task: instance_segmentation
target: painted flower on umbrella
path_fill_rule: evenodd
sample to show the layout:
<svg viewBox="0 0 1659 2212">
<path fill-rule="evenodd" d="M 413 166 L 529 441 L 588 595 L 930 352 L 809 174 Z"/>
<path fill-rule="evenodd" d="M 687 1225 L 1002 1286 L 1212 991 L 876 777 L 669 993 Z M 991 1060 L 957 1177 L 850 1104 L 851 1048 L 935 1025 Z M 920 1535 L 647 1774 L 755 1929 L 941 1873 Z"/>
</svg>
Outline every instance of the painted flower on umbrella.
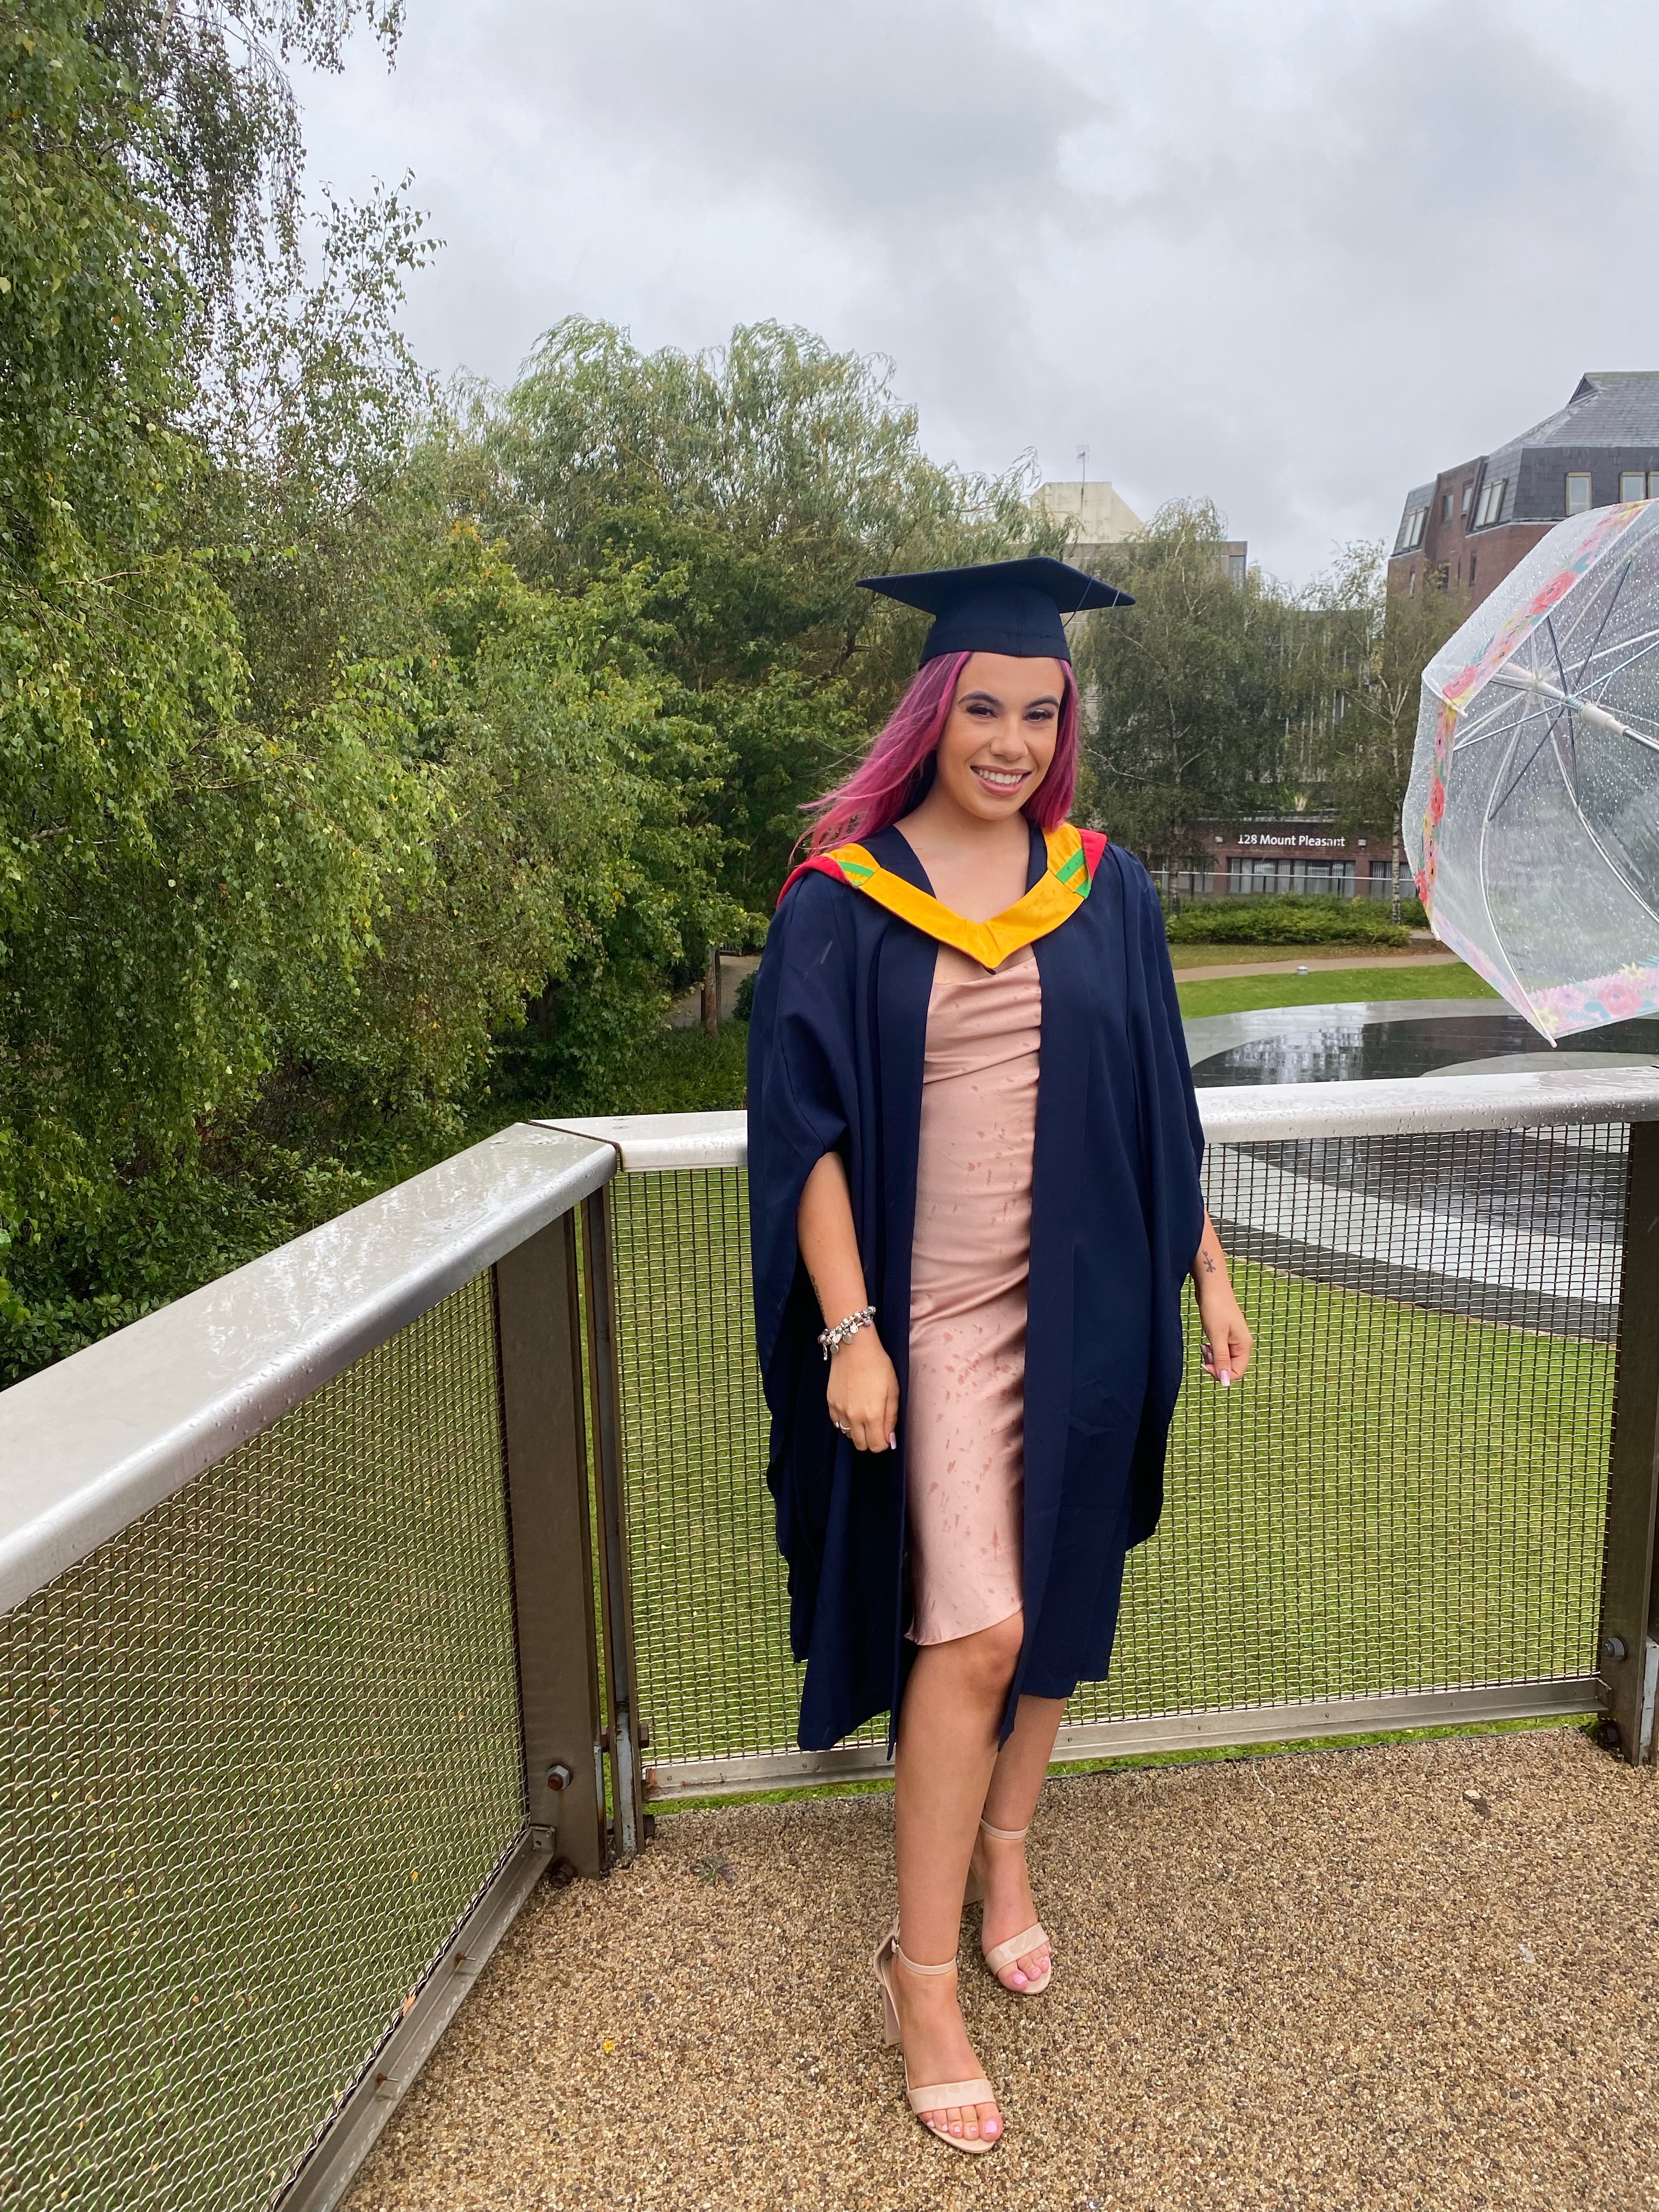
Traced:
<svg viewBox="0 0 1659 2212">
<path fill-rule="evenodd" d="M 1632 968 L 1601 979 L 1595 993 L 1608 1020 L 1614 1022 L 1633 1018 L 1644 1012 L 1650 1002 L 1651 972 Z M 1650 988 L 1644 988 L 1644 974 Z"/>
</svg>

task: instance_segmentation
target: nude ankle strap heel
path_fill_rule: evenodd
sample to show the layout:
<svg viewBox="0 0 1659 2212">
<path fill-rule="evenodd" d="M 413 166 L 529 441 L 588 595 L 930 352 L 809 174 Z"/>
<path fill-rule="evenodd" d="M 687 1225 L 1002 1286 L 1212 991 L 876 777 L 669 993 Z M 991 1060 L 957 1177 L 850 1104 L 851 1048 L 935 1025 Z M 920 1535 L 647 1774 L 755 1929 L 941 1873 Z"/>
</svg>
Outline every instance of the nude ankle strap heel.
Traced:
<svg viewBox="0 0 1659 2212">
<path fill-rule="evenodd" d="M 899 1948 L 897 1924 L 876 1948 L 873 1963 L 883 2000 L 885 2040 L 902 2047 L 897 2011 L 891 1988 L 890 1972 L 896 1963 L 915 1976 L 940 1976 L 956 1972 L 956 1960 L 930 1966 L 912 1960 Z M 903 2061 L 905 2094 L 911 2110 L 920 2120 L 926 2112 L 997 2103 L 995 2092 L 984 2076 L 954 2082 L 912 2086 L 907 2058 Z M 968 2154 L 981 2154 L 995 2149 L 1002 2139 L 1001 2130 L 994 2137 L 957 2137 L 930 2127 L 927 2132 L 952 2148 Z"/>
<path fill-rule="evenodd" d="M 983 1891 L 981 1880 L 971 1862 L 964 1892 L 964 1904 L 983 1903 Z M 1029 1826 L 1017 1832 L 997 1828 L 981 1818 L 978 1825 L 981 1832 L 999 1840 L 1020 1841 L 1029 1834 Z"/>
<path fill-rule="evenodd" d="M 989 1971 L 1009 1994 L 1022 1997 L 1038 1996 L 1047 1990 L 1052 1978 L 1052 1963 L 1041 1977 L 1029 1981 L 1024 1990 L 1018 1990 L 1001 1981 L 1002 1972 L 1019 1958 L 1049 1943 L 1046 1932 L 1039 1923 L 989 1949 L 981 1945 L 981 1954 Z M 1030 1832 L 1030 1825 L 1018 1831 L 1003 1830 L 981 1819 L 978 1826 L 983 1833 L 999 1841 L 1023 1841 Z M 970 1865 L 964 1903 L 983 1902 L 983 1882 Z"/>
</svg>

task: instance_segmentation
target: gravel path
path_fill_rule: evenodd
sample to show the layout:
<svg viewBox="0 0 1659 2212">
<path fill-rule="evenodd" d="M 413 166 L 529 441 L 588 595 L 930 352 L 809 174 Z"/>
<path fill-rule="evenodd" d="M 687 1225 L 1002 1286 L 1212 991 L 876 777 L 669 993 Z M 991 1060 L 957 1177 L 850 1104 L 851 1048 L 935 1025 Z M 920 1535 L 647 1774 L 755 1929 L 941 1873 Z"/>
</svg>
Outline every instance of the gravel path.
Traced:
<svg viewBox="0 0 1659 2212">
<path fill-rule="evenodd" d="M 1550 1731 L 1072 1778 L 1048 1784 L 1033 1836 L 1035 1882 L 1059 1962 L 1050 1993 L 1017 2002 L 964 1963 L 965 2005 L 988 2072 L 1003 2090 L 1009 2136 L 994 2156 L 971 2162 L 928 2141 L 900 2104 L 898 2057 L 880 2045 L 867 1954 L 890 1911 L 890 1800 L 881 1796 L 676 1814 L 638 1863 L 604 1881 L 538 1893 L 360 2175 L 346 2212 L 1150 2212 L 1339 2207 L 1623 2212 L 1659 2205 L 1659 1778 L 1621 1767 L 1572 1729 Z"/>
</svg>

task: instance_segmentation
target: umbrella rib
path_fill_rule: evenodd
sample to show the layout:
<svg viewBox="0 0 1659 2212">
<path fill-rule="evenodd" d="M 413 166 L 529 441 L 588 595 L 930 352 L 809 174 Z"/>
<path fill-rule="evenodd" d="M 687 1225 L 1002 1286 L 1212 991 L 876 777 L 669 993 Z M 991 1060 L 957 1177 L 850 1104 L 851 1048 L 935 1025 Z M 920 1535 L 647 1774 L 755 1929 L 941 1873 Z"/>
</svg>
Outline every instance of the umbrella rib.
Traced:
<svg viewBox="0 0 1659 2212">
<path fill-rule="evenodd" d="M 1616 640 L 1610 649 L 1619 652 L 1632 645 L 1640 648 L 1632 658 L 1640 658 L 1642 653 L 1652 649 L 1656 643 L 1659 643 L 1659 627 L 1644 632 L 1637 632 Z M 1619 673 L 1619 667 L 1626 664 L 1620 664 L 1609 672 Z"/>
<path fill-rule="evenodd" d="M 1637 664 L 1650 653 L 1659 650 L 1659 632 L 1656 632 L 1625 660 L 1595 675 L 1592 680 L 1599 684 L 1604 684 Z"/>
<path fill-rule="evenodd" d="M 1491 944 L 1502 960 L 1511 984 L 1531 1003 L 1530 994 L 1521 983 L 1492 913 L 1486 877 L 1486 856 L 1488 836 L 1497 804 L 1495 800 L 1488 805 L 1482 822 L 1477 860 L 1477 879 L 1490 934 Z M 1511 736 L 1510 752 L 1500 768 L 1495 783 L 1501 782 L 1520 740 L 1518 728 Z"/>
<path fill-rule="evenodd" d="M 1489 819 L 1514 792 L 1544 747 L 1553 738 L 1559 714 L 1559 710 L 1552 713 L 1543 735 L 1512 780 L 1508 789 L 1494 798 L 1489 811 Z M 1501 783 L 1510 764 L 1507 759 L 1494 781 L 1495 785 Z M 1517 723 L 1514 732 L 1515 743 L 1518 744 L 1523 723 Z"/>
<path fill-rule="evenodd" d="M 1555 631 L 1553 615 L 1546 617 L 1544 628 L 1553 653 L 1566 710 L 1568 729 L 1572 757 L 1571 775 L 1576 782 L 1577 769 L 1577 729 L 1570 685 Z M 1560 745 L 1553 727 L 1550 734 L 1565 780 L 1568 771 L 1561 756 Z"/>
<path fill-rule="evenodd" d="M 1581 679 L 1596 650 L 1633 565 L 1631 557 L 1627 556 L 1591 645 L 1579 664 Z M 1564 689 L 1567 688 L 1564 674 Z M 1560 658 L 1558 651 L 1558 665 Z"/>
<path fill-rule="evenodd" d="M 1460 732 L 1455 741 L 1458 752 L 1465 752 L 1496 736 L 1505 736 L 1522 731 L 1534 715 L 1550 716 L 1555 710 L 1547 706 L 1528 707 L 1514 721 L 1500 721 L 1499 716 L 1495 714 L 1488 725 L 1465 736 Z M 1502 678 L 1493 679 L 1495 683 L 1502 683 Z"/>
<path fill-rule="evenodd" d="M 1547 684 L 1546 680 L 1529 672 L 1524 678 L 1500 672 L 1491 678 L 1491 686 L 1508 690 L 1528 690 L 1547 694 L 1570 711 L 1575 705 L 1593 721 L 1650 750 L 1659 750 L 1659 741 L 1629 726 L 1596 702 L 1577 697 Z M 1456 738 L 1459 748 L 1466 748 L 1493 732 L 1486 729 L 1475 737 Z M 1522 726 L 1527 718 L 1524 714 L 1514 726 Z"/>
<path fill-rule="evenodd" d="M 1583 830 L 1615 878 L 1651 920 L 1659 924 L 1659 914 L 1638 889 L 1620 861 L 1607 848 L 1580 805 L 1573 784 L 1561 759 L 1559 740 L 1555 749 L 1567 795 Z"/>
</svg>

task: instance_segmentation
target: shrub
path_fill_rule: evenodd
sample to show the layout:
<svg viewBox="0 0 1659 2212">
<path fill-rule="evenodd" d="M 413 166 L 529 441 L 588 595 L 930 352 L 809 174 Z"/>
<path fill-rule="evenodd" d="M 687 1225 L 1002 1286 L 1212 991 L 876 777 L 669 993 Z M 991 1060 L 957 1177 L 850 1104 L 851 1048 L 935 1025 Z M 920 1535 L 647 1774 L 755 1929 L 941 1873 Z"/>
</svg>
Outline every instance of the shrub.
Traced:
<svg viewBox="0 0 1659 2212">
<path fill-rule="evenodd" d="M 1167 922 L 1167 935 L 1172 943 L 1224 943 L 1311 945 L 1338 942 L 1402 947 L 1410 942 L 1407 927 L 1392 923 L 1386 902 L 1330 897 L 1263 896 L 1242 896 L 1208 899 L 1189 904 Z"/>
</svg>

